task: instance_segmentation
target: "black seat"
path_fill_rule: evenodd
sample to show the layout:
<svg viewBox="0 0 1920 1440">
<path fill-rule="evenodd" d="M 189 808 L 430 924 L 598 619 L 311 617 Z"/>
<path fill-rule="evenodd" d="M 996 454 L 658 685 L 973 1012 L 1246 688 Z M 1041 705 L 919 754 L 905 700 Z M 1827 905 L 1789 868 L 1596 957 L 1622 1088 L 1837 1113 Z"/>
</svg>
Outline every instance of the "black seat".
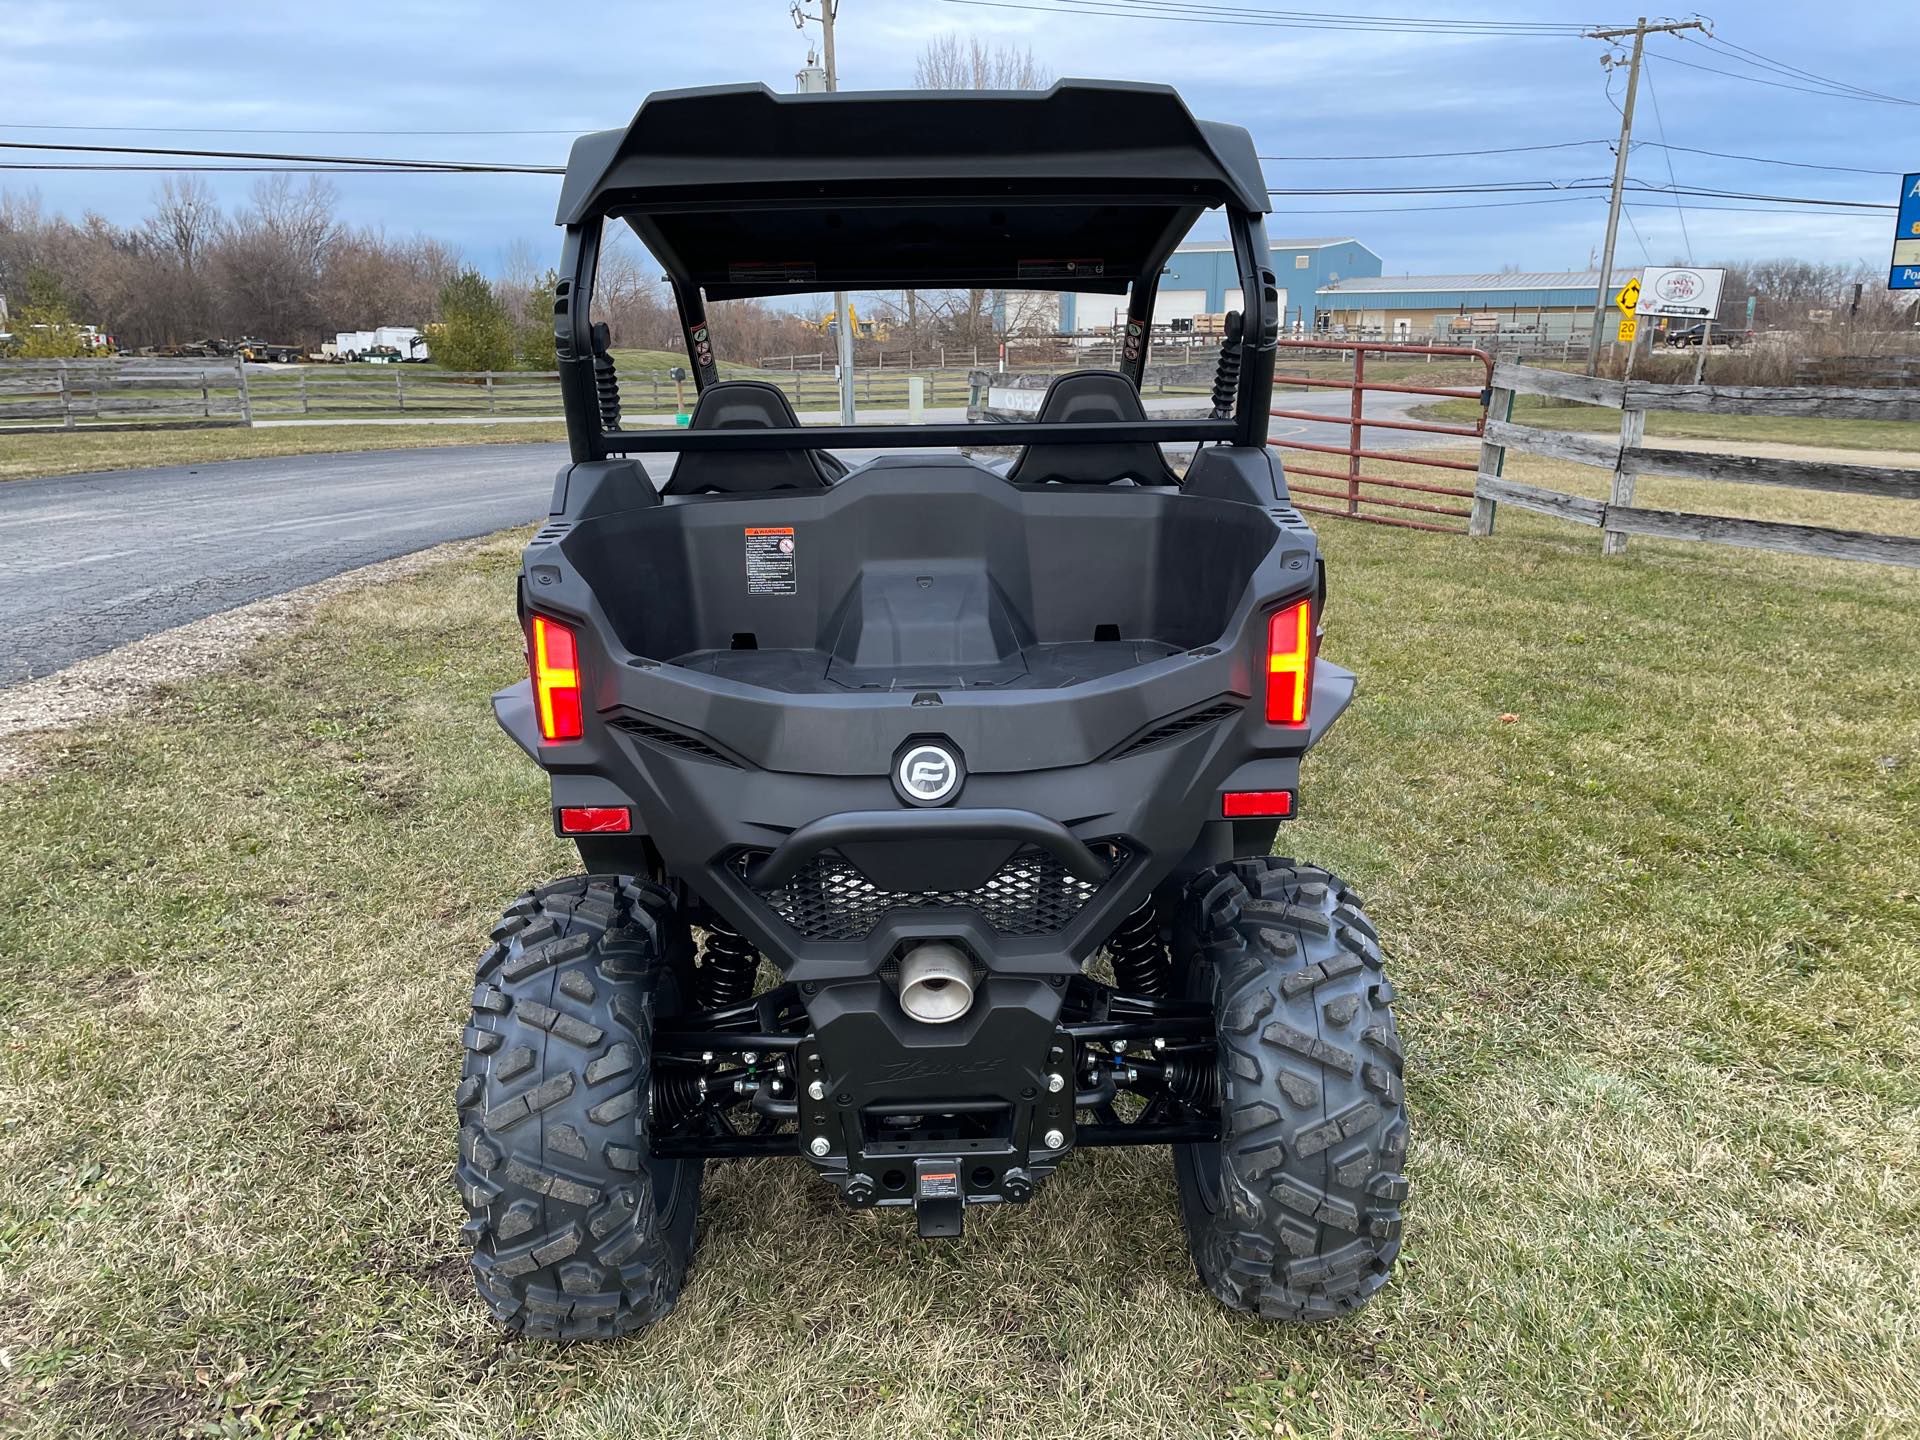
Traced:
<svg viewBox="0 0 1920 1440">
<path fill-rule="evenodd" d="M 833 455 L 813 450 L 789 449 L 729 452 L 684 452 L 678 456 L 662 495 L 758 493 L 786 489 L 821 490 L 845 473 L 845 466 Z M 701 392 L 688 425 L 691 430 L 730 428 L 798 428 L 799 421 L 786 395 L 773 384 L 757 381 L 728 381 L 711 384 Z"/>
<path fill-rule="evenodd" d="M 1111 484 L 1126 481 L 1141 485 L 1177 486 L 1178 482 L 1158 445 L 1151 441 L 1107 444 L 1031 444 L 1023 450 L 1007 474 L 1013 483 Z M 1112 371 L 1082 370 L 1058 376 L 1050 384 L 1036 417 L 1042 422 L 1097 422 L 1144 421 L 1147 417 L 1138 392 L 1128 377 Z"/>
</svg>

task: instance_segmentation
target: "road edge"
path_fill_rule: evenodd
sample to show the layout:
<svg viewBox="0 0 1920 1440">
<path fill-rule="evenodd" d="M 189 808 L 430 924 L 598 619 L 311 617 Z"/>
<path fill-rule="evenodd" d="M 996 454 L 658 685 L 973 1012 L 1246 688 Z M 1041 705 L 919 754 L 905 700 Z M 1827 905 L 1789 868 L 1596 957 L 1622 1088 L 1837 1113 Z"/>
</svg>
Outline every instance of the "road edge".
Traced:
<svg viewBox="0 0 1920 1440">
<path fill-rule="evenodd" d="M 471 557 L 516 531 L 504 530 L 395 556 L 174 627 L 81 660 L 52 673 L 0 688 L 0 782 L 21 778 L 37 769 L 41 752 L 32 739 L 120 715 L 157 688 L 234 667 L 266 639 L 293 633 L 308 625 L 326 602 L 357 590 L 404 581 L 448 563 Z"/>
</svg>

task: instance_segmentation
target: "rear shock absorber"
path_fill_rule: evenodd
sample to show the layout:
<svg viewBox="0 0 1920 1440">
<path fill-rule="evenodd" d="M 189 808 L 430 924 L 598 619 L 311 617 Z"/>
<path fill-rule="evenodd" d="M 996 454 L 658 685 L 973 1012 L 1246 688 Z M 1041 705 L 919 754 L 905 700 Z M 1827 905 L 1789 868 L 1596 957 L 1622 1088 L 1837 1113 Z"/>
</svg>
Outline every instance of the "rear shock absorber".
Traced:
<svg viewBox="0 0 1920 1440">
<path fill-rule="evenodd" d="M 1118 928 L 1108 940 L 1107 947 L 1111 957 L 1117 990 L 1129 994 L 1152 997 L 1165 996 L 1170 988 L 1172 971 L 1171 957 L 1161 940 L 1157 912 L 1150 895 Z"/>
<path fill-rule="evenodd" d="M 1242 365 L 1243 333 L 1244 320 L 1240 311 L 1227 313 L 1224 328 L 1224 336 L 1216 362 L 1216 373 L 1211 397 L 1212 404 L 1211 419 L 1232 419 Z"/>
<path fill-rule="evenodd" d="M 709 921 L 696 978 L 696 1002 L 700 1009 L 712 1010 L 742 1003 L 751 998 L 760 958 L 756 948 L 717 916 Z"/>
</svg>

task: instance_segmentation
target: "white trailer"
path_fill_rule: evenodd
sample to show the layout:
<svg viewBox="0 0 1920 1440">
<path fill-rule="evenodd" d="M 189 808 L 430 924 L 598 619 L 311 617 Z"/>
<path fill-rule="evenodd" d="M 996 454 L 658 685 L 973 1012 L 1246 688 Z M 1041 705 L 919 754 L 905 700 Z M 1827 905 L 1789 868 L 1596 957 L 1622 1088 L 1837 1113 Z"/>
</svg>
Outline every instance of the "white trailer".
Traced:
<svg viewBox="0 0 1920 1440">
<path fill-rule="evenodd" d="M 383 326 L 373 332 L 375 345 L 390 346 L 399 351 L 403 360 L 424 360 L 429 358 L 427 339 L 417 327 Z"/>
<path fill-rule="evenodd" d="M 424 360 L 429 358 L 428 342 L 418 327 L 385 326 L 367 330 L 337 333 L 333 345 L 337 358 L 355 360 L 375 348 L 392 347 L 403 360 Z"/>
</svg>

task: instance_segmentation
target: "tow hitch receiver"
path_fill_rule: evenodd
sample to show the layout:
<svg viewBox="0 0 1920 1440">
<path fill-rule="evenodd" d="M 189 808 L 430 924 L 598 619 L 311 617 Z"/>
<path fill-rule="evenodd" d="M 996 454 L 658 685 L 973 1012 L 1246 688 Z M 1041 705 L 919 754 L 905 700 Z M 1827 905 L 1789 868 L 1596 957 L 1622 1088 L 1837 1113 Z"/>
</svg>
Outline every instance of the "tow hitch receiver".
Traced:
<svg viewBox="0 0 1920 1440">
<path fill-rule="evenodd" d="M 949 1158 L 922 1158 L 917 1161 L 914 1203 L 919 1238 L 957 1238 L 963 1234 L 965 1199 L 960 1180 L 960 1168 L 957 1160 Z"/>
</svg>

